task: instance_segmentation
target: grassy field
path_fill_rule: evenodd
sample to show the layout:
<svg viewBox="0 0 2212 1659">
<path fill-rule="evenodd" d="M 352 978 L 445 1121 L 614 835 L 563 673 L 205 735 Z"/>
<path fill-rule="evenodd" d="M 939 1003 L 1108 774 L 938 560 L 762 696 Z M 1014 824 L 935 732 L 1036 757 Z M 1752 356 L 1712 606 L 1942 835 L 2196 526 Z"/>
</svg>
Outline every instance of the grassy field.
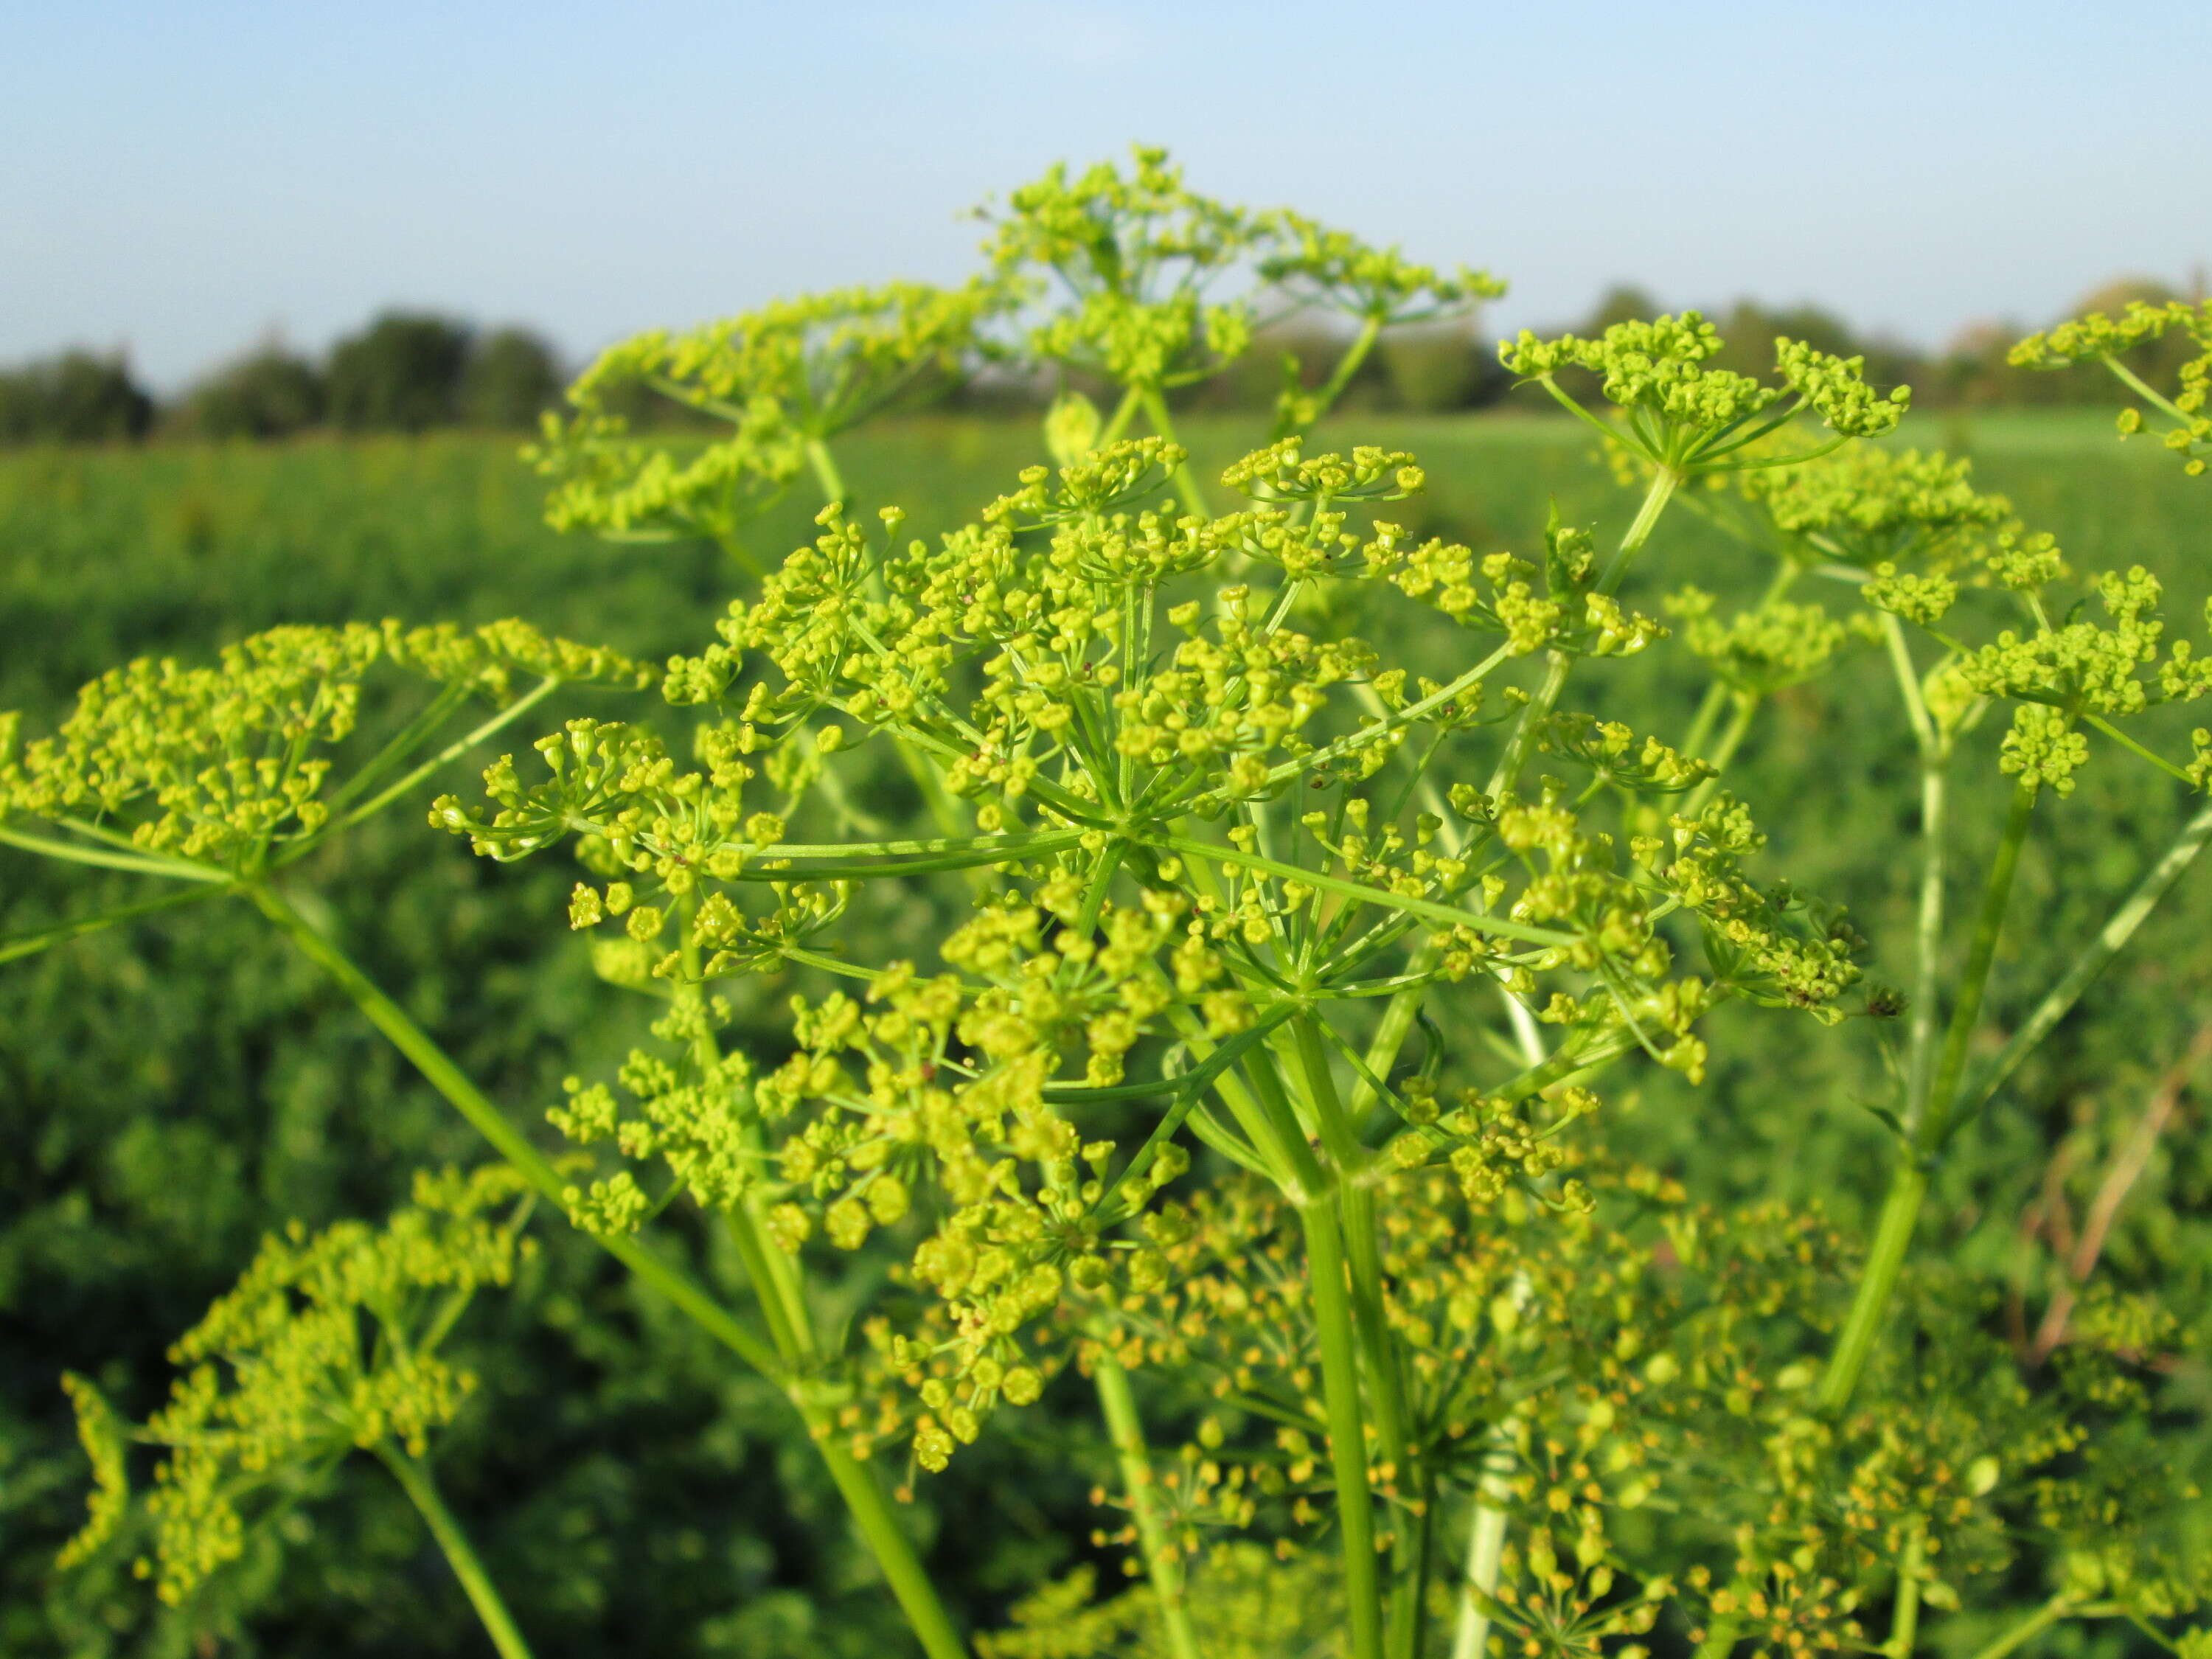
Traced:
<svg viewBox="0 0 2212 1659">
<path fill-rule="evenodd" d="M 314 981 L 245 924 L 173 922 L 100 937 L 0 973 L 0 1652 L 85 1655 L 167 1651 L 121 1584 L 54 1585 L 46 1563 L 74 1522 L 82 1475 L 55 1376 L 79 1367 L 142 1412 L 164 1386 L 163 1350 L 278 1220 L 376 1212 L 419 1164 L 477 1156 L 469 1137 Z M 448 437 L 285 446 L 0 455 L 0 703 L 43 726 L 92 673 L 136 653 L 194 654 L 276 622 L 524 617 L 550 629 L 653 657 L 701 641 L 734 586 L 726 560 L 707 546 L 621 547 L 552 534 L 509 439 Z M 500 1316 L 510 1337 L 447 1461 L 451 1487 L 548 1653 L 868 1653 L 886 1639 L 866 1577 L 774 1405 L 561 1238 Z M 360 950 L 524 1121 L 556 1097 L 562 1073 L 605 1060 L 634 1035 L 555 924 L 564 872 L 483 866 L 401 814 L 314 871 Z M 1816 1199 L 1850 1215 L 1876 1190 L 1881 1166 L 1869 1099 L 1882 1061 L 1864 1032 L 1746 1022 L 1701 1094 L 1668 1077 L 1647 1083 L 1617 1133 L 1710 1193 Z M 1947 1176 L 1946 1210 L 1965 1259 L 2000 1283 L 2049 1146 L 2167 1065 L 2212 995 L 2203 879 L 2171 904 L 2094 998 L 2096 1019 L 2063 1031 Z M 1893 862 L 1909 756 L 1886 672 L 1866 655 L 1762 715 L 1736 780 L 1771 832 L 1776 861 L 1853 908 L 1885 961 L 1902 961 L 1911 874 Z M 1962 452 L 2081 568 L 2147 564 L 2197 616 L 2212 586 L 2212 495 L 2148 445 L 2119 446 L 2105 416 L 2072 411 L 1917 419 L 1903 441 Z M 472 1652 L 466 1614 L 388 1492 L 370 1484 L 241 1574 L 237 1653 Z M 1432 488 L 1396 514 L 1415 530 L 1530 550 L 1549 508 L 1617 534 L 1632 507 L 1569 422 L 1482 417 L 1361 422 L 1322 435 L 1415 451 Z M 2000 1023 L 2176 821 L 2175 787 L 2107 752 L 2028 855 L 2021 902 L 2039 916 L 1995 991 Z M 864 505 L 905 504 L 920 534 L 967 517 L 1039 456 L 1030 428 L 945 417 L 858 434 L 840 457 Z M 940 1565 L 971 1607 L 989 1608 L 1053 1565 L 1085 1510 L 1077 1488 L 1042 1492 L 986 1559 L 940 1548 Z M 1735 593 L 1760 580 L 1759 559 L 1686 511 L 1667 520 L 1632 595 L 1647 606 L 1683 580 Z M 1592 676 L 1601 710 L 1673 736 L 1698 690 L 1676 653 L 1660 651 Z M 45 868 L 0 851 L 0 935 L 120 893 L 99 876 L 58 884 Z M 2174 1154 L 2163 1200 L 2204 1278 L 2212 1164 L 2202 1149 Z M 1004 1503 L 1006 1466 L 981 1453 L 929 1492 L 929 1513 L 956 1538 L 970 1509 Z M 1975 870 L 2002 785 L 1989 765 L 1961 807 L 1960 869 Z M 1243 428 L 1201 422 L 1189 434 L 1206 477 L 1246 445 Z M 809 537 L 814 502 L 793 499 L 755 538 L 771 552 Z"/>
</svg>

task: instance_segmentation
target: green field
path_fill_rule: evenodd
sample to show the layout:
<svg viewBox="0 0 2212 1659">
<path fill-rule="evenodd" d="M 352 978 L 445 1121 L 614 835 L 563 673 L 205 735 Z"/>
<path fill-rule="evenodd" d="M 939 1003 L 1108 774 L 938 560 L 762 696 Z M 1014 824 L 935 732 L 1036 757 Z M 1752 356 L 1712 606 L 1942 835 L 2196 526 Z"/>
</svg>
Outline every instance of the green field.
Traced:
<svg viewBox="0 0 2212 1659">
<path fill-rule="evenodd" d="M 139 1413 L 167 1386 L 163 1351 L 281 1220 L 380 1212 L 420 1164 L 477 1158 L 471 1136 L 328 991 L 241 918 L 198 915 L 105 934 L 0 970 L 0 1653 L 26 1656 L 183 1652 L 127 1583 L 52 1579 L 51 1553 L 76 1523 L 84 1475 L 56 1376 L 82 1369 Z M 276 622 L 523 618 L 651 658 L 698 645 L 734 587 L 726 556 L 707 545 L 624 547 L 553 534 L 510 440 L 456 435 L 258 447 L 29 452 L 0 457 L 0 704 L 43 728 L 94 672 L 137 653 L 191 655 Z M 441 1468 L 543 1654 L 869 1654 L 896 1650 L 895 1623 L 770 1389 L 740 1376 L 557 1228 L 542 1260 L 492 1316 L 506 1332 Z M 558 1097 L 558 1079 L 617 1055 L 635 1035 L 555 923 L 569 877 L 552 862 L 507 868 L 474 860 L 407 812 L 378 823 L 311 871 L 358 951 L 522 1121 Z M 1943 1175 L 1957 1256 L 2001 1294 L 2051 1150 L 2131 1107 L 2212 1004 L 2212 889 L 2197 871 Z M 1710 1082 L 1647 1081 L 1616 1133 L 1708 1194 L 1816 1200 L 1855 1220 L 1885 1175 L 1871 1099 L 1881 1057 L 1862 1026 L 1828 1030 L 1733 1013 Z M 1853 910 L 1893 978 L 1902 975 L 1912 873 L 1893 861 L 1911 763 L 1886 669 L 1866 655 L 1763 713 L 1730 782 L 1759 806 L 1778 864 Z M 1962 453 L 2081 569 L 2147 565 L 2191 617 L 2212 592 L 2212 495 L 2149 444 L 2118 445 L 2101 412 L 2065 411 L 1908 421 L 1905 441 Z M 301 1510 L 239 1573 L 236 1654 L 472 1654 L 481 1637 L 387 1483 L 343 1474 L 352 1501 Z M 1322 438 L 1413 450 L 1431 488 L 1395 516 L 1485 550 L 1534 545 L 1548 508 L 1617 533 L 1632 507 L 1570 422 L 1479 416 L 1345 423 Z M 2105 751 L 2027 857 L 2019 903 L 2037 916 L 1994 990 L 1999 1026 L 2097 921 L 2179 816 L 2176 787 Z M 944 1582 L 980 1618 L 1056 1566 L 1088 1528 L 1082 1480 L 1033 1478 L 1014 1444 L 981 1447 L 923 1495 Z M 869 428 L 841 444 L 841 461 L 863 505 L 904 504 L 917 534 L 958 523 L 1039 457 L 1030 427 L 939 417 Z M 2172 1305 L 2212 1310 L 2212 1150 L 2199 1120 L 2169 1146 L 2106 1257 L 2115 1278 L 2163 1276 Z M 1630 596 L 1647 606 L 1688 576 L 1729 595 L 1760 582 L 1759 557 L 1686 512 L 1668 519 Z M 1686 724 L 1698 687 L 1680 654 L 1660 651 L 1591 673 L 1601 710 L 1672 737 Z M 125 878 L 70 878 L 0 848 L 0 937 L 124 896 Z M 2006 785 L 1987 764 L 1961 805 L 1960 869 L 1977 869 Z M 1245 446 L 1242 427 L 1197 423 L 1188 435 L 1207 474 Z M 775 551 L 811 536 L 811 501 L 793 500 L 754 538 Z M 963 1515 L 988 1510 L 992 1552 L 963 1550 Z"/>
</svg>

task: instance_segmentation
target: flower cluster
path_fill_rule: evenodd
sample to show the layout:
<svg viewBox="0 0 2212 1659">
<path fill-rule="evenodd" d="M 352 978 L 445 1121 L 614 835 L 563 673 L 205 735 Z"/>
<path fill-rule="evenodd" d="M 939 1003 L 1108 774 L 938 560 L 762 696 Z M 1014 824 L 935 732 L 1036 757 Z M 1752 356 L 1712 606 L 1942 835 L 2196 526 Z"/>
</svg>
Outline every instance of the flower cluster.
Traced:
<svg viewBox="0 0 2212 1659">
<path fill-rule="evenodd" d="M 2208 465 L 2204 453 L 2212 444 L 2212 301 L 2173 301 L 2161 305 L 2131 302 L 2119 319 L 2095 313 L 2024 339 L 2013 348 L 2009 360 L 2015 366 L 2051 369 L 2072 363 L 2101 362 L 2168 423 L 2160 438 L 2166 447 L 2182 456 L 2190 476 L 2203 476 Z M 2200 354 L 2179 364 L 2177 386 L 2171 396 L 2147 384 L 2123 361 L 2125 354 L 2172 332 L 2191 341 Z M 2118 428 L 2124 437 L 2143 430 L 2142 410 L 2132 406 L 2120 415 Z"/>
<path fill-rule="evenodd" d="M 2102 574 L 2087 584 L 2102 620 L 2075 602 L 2055 622 L 2051 590 L 2070 574 L 2049 536 L 2000 535 L 1975 574 L 1984 586 L 2011 592 L 2027 614 L 2027 629 L 2002 628 L 1985 643 L 1973 647 L 1942 633 L 1961 595 L 1950 576 L 1901 572 L 1893 564 L 1880 565 L 1863 591 L 1869 603 L 1937 633 L 1954 654 L 1948 668 L 1965 691 L 2016 704 L 2000 761 L 2004 771 L 2070 794 L 2075 775 L 2088 757 L 2087 740 L 2075 727 L 2083 722 L 2112 734 L 2112 724 L 2161 704 L 2192 702 L 2212 691 L 2212 659 L 2185 637 L 2167 641 L 2160 583 L 2142 567 Z M 2160 763 L 2177 775 L 2186 775 L 2184 767 Z"/>
<path fill-rule="evenodd" d="M 1558 381 L 1562 370 L 1580 369 L 1595 376 L 1603 396 L 1620 410 L 1621 420 L 1602 430 L 1656 471 L 1684 480 L 1778 463 L 1759 444 L 1801 414 L 1817 417 L 1838 446 L 1849 438 L 1881 436 L 1894 429 L 1910 401 L 1905 387 L 1882 397 L 1865 383 L 1862 358 L 1841 359 L 1788 338 L 1776 340 L 1776 385 L 1709 366 L 1723 345 L 1716 326 L 1694 311 L 1679 315 L 1618 323 L 1595 340 L 1571 335 L 1547 341 L 1527 331 L 1499 347 L 1500 360 L 1510 373 L 1540 384 L 1576 414 L 1591 418 Z"/>
<path fill-rule="evenodd" d="M 2008 501 L 1974 488 L 1970 461 L 1936 453 L 1854 446 L 1790 466 L 1749 471 L 1741 475 L 1741 489 L 1778 532 L 1786 555 L 1836 561 L 1863 568 L 1914 562 L 1940 572 L 1982 550 L 1990 538 L 2014 521 Z"/>
<path fill-rule="evenodd" d="M 224 648 L 214 666 L 191 667 L 171 659 L 141 659 L 92 681 L 54 737 L 31 741 L 17 757 L 11 741 L 0 740 L 0 816 L 15 813 L 59 824 L 87 840 L 240 872 L 251 869 L 280 843 L 307 842 L 410 751 L 397 745 L 333 791 L 329 750 L 349 736 L 358 720 L 364 677 L 386 664 L 443 684 L 428 721 L 402 735 L 420 740 L 472 694 L 514 708 L 518 673 L 538 677 L 541 684 L 576 682 L 639 689 L 651 683 L 651 672 L 610 651 L 550 637 L 512 620 L 468 631 L 447 625 L 409 629 L 398 623 L 279 627 Z"/>
<path fill-rule="evenodd" d="M 961 367 L 977 345 L 982 325 L 1008 303 L 1006 289 L 980 280 L 953 290 L 913 283 L 832 292 L 774 304 L 677 336 L 653 331 L 606 350 L 568 390 L 569 416 L 547 415 L 541 440 L 528 456 L 555 486 L 548 502 L 548 520 L 559 529 L 586 528 L 623 541 L 703 537 L 733 544 L 741 526 L 777 499 L 812 459 L 811 449 Z M 629 411 L 644 394 L 700 421 L 727 424 L 728 434 L 702 446 L 635 436 Z"/>
<path fill-rule="evenodd" d="M 1879 632 L 1869 617 L 1838 621 L 1819 605 L 1773 600 L 1723 622 L 1714 615 L 1714 596 L 1693 586 L 1686 586 L 1667 599 L 1668 612 L 1683 623 L 1682 641 L 1691 653 L 1709 663 L 1718 679 L 1740 692 L 1761 696 L 1825 673 L 1854 633 L 1864 637 Z"/>
<path fill-rule="evenodd" d="M 295 1222 L 283 1236 L 269 1237 L 247 1272 L 170 1351 L 173 1363 L 191 1368 L 175 1382 L 170 1402 L 128 1437 L 166 1448 L 146 1504 L 154 1528 L 154 1557 L 137 1564 L 165 1602 L 177 1603 L 243 1551 L 248 1510 L 258 1501 L 282 1501 L 288 1480 L 358 1450 L 397 1448 L 419 1457 L 434 1431 L 451 1423 L 475 1384 L 471 1374 L 442 1359 L 438 1352 L 477 1290 L 507 1285 L 530 1244 L 520 1235 L 527 1213 L 520 1176 L 501 1165 L 465 1175 L 453 1170 L 417 1175 L 412 1201 L 379 1228 L 349 1220 L 314 1234 Z M 91 1385 L 73 1378 L 70 1390 L 99 1481 L 88 1527 L 64 1551 L 64 1565 L 81 1561 L 113 1537 L 127 1511 L 123 1426 Z"/>
</svg>

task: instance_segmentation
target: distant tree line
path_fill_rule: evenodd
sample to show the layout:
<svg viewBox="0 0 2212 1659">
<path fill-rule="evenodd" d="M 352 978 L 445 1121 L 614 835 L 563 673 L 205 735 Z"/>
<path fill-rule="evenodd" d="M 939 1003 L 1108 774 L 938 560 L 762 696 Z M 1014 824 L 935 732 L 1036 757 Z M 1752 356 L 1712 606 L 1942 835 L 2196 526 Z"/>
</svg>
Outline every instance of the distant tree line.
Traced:
<svg viewBox="0 0 2212 1659">
<path fill-rule="evenodd" d="M 74 351 L 0 374 L 0 446 L 45 441 L 96 444 L 167 435 L 218 440 L 270 440 L 321 428 L 343 432 L 419 432 L 441 427 L 527 429 L 558 398 L 564 377 L 554 349 L 537 333 L 514 326 L 483 331 L 438 314 L 392 311 L 337 343 L 320 362 L 273 342 L 225 364 L 162 407 L 135 380 L 124 357 Z M 2006 361 L 2010 344 L 2030 329 L 2013 324 L 1976 324 L 1936 353 L 1857 332 L 1842 319 L 1814 305 L 1778 308 L 1748 298 L 1712 314 L 1728 343 L 1721 365 L 1760 377 L 1771 374 L 1772 338 L 1783 333 L 1842 356 L 1863 356 L 1876 386 L 1911 385 L 1919 407 L 2011 406 L 2109 402 L 2107 377 L 2090 368 L 2051 373 L 2013 368 Z M 1340 405 L 1347 411 L 1445 413 L 1530 401 L 1498 364 L 1494 340 L 1475 319 L 1389 335 L 1356 374 Z M 1322 326 L 1293 319 L 1262 331 L 1255 349 L 1222 374 L 1182 394 L 1192 409 L 1248 409 L 1271 404 L 1290 374 L 1314 386 L 1330 374 L 1347 342 Z M 2122 278 L 2087 294 L 2064 314 L 2122 312 L 2131 300 L 2159 304 L 2182 294 L 2149 278 Z M 1573 331 L 1593 334 L 1623 319 L 1653 316 L 1664 308 L 1644 290 L 1625 283 L 1613 288 Z M 953 403 L 977 409 L 1033 403 L 1050 390 L 984 377 L 951 390 Z M 2185 344 L 2178 337 L 2143 347 L 2138 371 L 2167 379 Z"/>
<path fill-rule="evenodd" d="M 2033 325 L 1990 322 L 1972 325 L 1937 352 L 1859 332 L 1838 316 L 1814 305 L 1779 307 L 1747 298 L 1708 313 L 1727 343 L 1718 365 L 1760 379 L 1772 376 L 1774 338 L 1784 334 L 1843 356 L 1863 356 L 1869 380 L 1881 388 L 1910 384 L 1917 406 L 1939 408 L 2110 404 L 2110 377 L 2094 365 L 2057 372 L 2014 368 L 2007 361 L 2008 350 Z M 1535 388 L 1516 388 L 1498 362 L 1494 331 L 1465 321 L 1389 335 L 1353 379 L 1340 408 L 1435 413 L 1479 409 L 1498 404 L 1550 409 L 1549 400 Z M 1274 398 L 1291 357 L 1303 383 L 1317 385 L 1331 373 L 1346 342 L 1319 327 L 1292 322 L 1262 333 L 1258 348 L 1225 374 L 1184 394 L 1192 407 L 1248 407 Z M 2190 295 L 2154 279 L 2116 278 L 2082 296 L 2063 316 L 2099 311 L 2117 316 L 2134 300 L 2154 305 Z M 1589 336 L 1625 319 L 1654 316 L 1668 308 L 1638 286 L 1620 283 L 1607 292 L 1589 315 L 1559 327 Z M 2178 335 L 2142 349 L 2136 371 L 2166 380 L 2194 348 Z"/>
<path fill-rule="evenodd" d="M 320 361 L 271 341 L 217 368 L 163 407 L 135 380 L 124 357 L 76 351 L 0 374 L 0 443 L 131 441 L 153 434 L 221 440 L 270 440 L 322 428 L 347 433 L 418 432 L 441 427 L 527 429 L 558 398 L 564 375 L 553 349 L 535 332 L 513 326 L 482 331 L 436 314 L 392 311 L 336 343 Z"/>
</svg>

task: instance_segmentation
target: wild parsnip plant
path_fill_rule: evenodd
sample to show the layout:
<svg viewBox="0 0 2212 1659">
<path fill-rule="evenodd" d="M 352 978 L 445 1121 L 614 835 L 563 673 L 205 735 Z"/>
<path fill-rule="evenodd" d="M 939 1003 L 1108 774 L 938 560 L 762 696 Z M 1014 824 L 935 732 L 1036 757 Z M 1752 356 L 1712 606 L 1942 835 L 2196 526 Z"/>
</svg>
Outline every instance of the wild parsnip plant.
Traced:
<svg viewBox="0 0 2212 1659">
<path fill-rule="evenodd" d="M 528 1653 L 506 1607 L 439 1491 L 425 1456 L 432 1432 L 451 1423 L 476 1382 L 436 1351 L 481 1287 L 506 1285 L 532 1242 L 520 1236 L 530 1206 L 516 1172 L 496 1164 L 465 1176 L 456 1170 L 417 1174 L 413 1201 L 380 1229 L 347 1221 L 312 1237 L 296 1222 L 286 1237 L 269 1239 L 237 1286 L 172 1349 L 172 1358 L 193 1368 L 176 1384 L 169 1404 L 128 1437 L 166 1449 L 146 1507 L 155 1553 L 135 1563 L 166 1603 L 177 1604 L 243 1552 L 249 1509 L 257 1525 L 314 1493 L 331 1467 L 358 1449 L 381 1461 L 422 1516 L 503 1656 Z M 107 1545 L 130 1514 L 123 1425 L 88 1381 L 65 1376 L 100 1484 L 88 1526 L 63 1552 L 65 1567 Z"/>
<path fill-rule="evenodd" d="M 1200 197 L 1159 152 L 1051 173 L 988 210 L 988 271 L 966 288 L 849 290 L 617 348 L 586 374 L 535 450 L 556 521 L 626 539 L 713 538 L 750 573 L 727 612 L 658 672 L 525 628 L 282 629 L 229 648 L 213 669 L 139 662 L 95 682 L 52 738 L 0 728 L 0 844 L 172 884 L 141 902 L 0 944 L 0 960 L 198 898 L 242 898 L 320 969 L 488 1140 L 501 1164 L 429 1178 L 392 1224 L 279 1237 L 176 1352 L 191 1370 L 137 1438 L 167 1448 L 148 1498 L 129 1497 L 127 1435 L 89 1385 L 71 1382 L 98 1485 L 70 1564 L 150 1531 L 158 1590 L 180 1600 L 352 1449 L 380 1457 L 416 1504 L 502 1655 L 527 1649 L 430 1477 L 427 1453 L 468 1390 L 437 1353 L 477 1286 L 505 1283 L 540 1199 L 783 1394 L 931 1659 L 1563 1654 L 1970 1649 L 1998 1659 L 2063 1619 L 2111 1619 L 2189 1659 L 2212 1652 L 2194 1620 L 2212 1587 L 2188 1472 L 2161 1451 L 2181 1326 L 2154 1297 L 2084 1288 L 2043 1342 L 2013 1341 L 1975 1277 L 1916 1243 L 1938 1168 L 2190 866 L 2212 829 L 2200 809 L 2008 1036 L 1984 1019 L 2024 847 L 2087 765 L 2151 766 L 2179 793 L 2212 787 L 2212 736 L 2176 751 L 2161 708 L 2212 691 L 2212 669 L 2139 568 L 2077 580 L 2057 549 L 1949 458 L 1888 447 L 1910 397 L 1789 339 L 1762 380 L 1712 368 L 1722 342 L 1694 313 L 1501 347 L 1502 362 L 1585 422 L 1639 505 L 1615 538 L 1559 520 L 1524 550 L 1480 549 L 1403 528 L 1427 479 L 1415 455 L 1306 441 L 1386 330 L 1462 311 L 1499 289 L 1310 222 Z M 628 1062 L 548 1102 L 495 1102 L 342 948 L 294 866 L 571 684 L 659 699 L 565 722 L 430 805 L 430 821 L 489 859 L 573 858 L 568 922 L 641 1026 Z M 1644 1066 L 1701 1083 L 1732 1007 L 1882 1048 L 1890 1195 L 1865 1239 L 1816 1212 L 1719 1205 L 1612 1144 Z M 1917 926 L 1893 946 L 1777 870 L 1729 772 L 1771 702 L 1843 672 L 1893 690 L 1917 753 Z M 898 1503 L 971 1445 L 1088 1399 L 1109 1465 L 1085 1565 L 1020 1599 L 1000 1631 L 964 1632 L 902 1525 Z M 1039 464 L 933 542 L 850 499 L 831 445 L 857 422 L 975 371 L 1037 378 L 1055 392 Z M 1200 478 L 1174 428 L 1171 394 L 1233 363 L 1274 317 L 1310 307 L 1345 318 L 1348 349 L 1317 386 L 1291 363 L 1272 433 L 1216 478 Z M 1686 511 L 1723 525 L 1772 561 L 1765 595 L 1734 616 L 1669 554 L 1665 525 Z M 1711 678 L 1677 736 L 1603 716 L 1619 660 L 1682 648 Z M 1963 927 L 1953 917 L 1955 783 L 1966 767 L 1997 768 L 2012 799 Z M 2103 357 L 2201 316 L 2173 308 L 2074 325 L 2022 346 L 2030 361 Z M 744 527 L 805 475 L 825 499 L 814 542 L 769 562 Z M 371 756 L 349 741 L 365 675 L 412 677 L 429 695 Z M 2201 361 L 2173 397 L 2136 385 L 2192 469 L 2204 441 Z M 789 1017 L 773 1048 L 741 1041 L 736 1010 L 772 984 Z M 887 939 L 872 922 L 888 890 L 957 925 Z M 641 397 L 722 423 L 712 438 L 631 428 Z M 708 1231 L 737 1259 L 735 1297 L 682 1258 Z M 1888 693 L 1836 699 L 1837 719 L 1887 719 Z M 441 744 L 472 696 L 492 714 Z"/>
</svg>

